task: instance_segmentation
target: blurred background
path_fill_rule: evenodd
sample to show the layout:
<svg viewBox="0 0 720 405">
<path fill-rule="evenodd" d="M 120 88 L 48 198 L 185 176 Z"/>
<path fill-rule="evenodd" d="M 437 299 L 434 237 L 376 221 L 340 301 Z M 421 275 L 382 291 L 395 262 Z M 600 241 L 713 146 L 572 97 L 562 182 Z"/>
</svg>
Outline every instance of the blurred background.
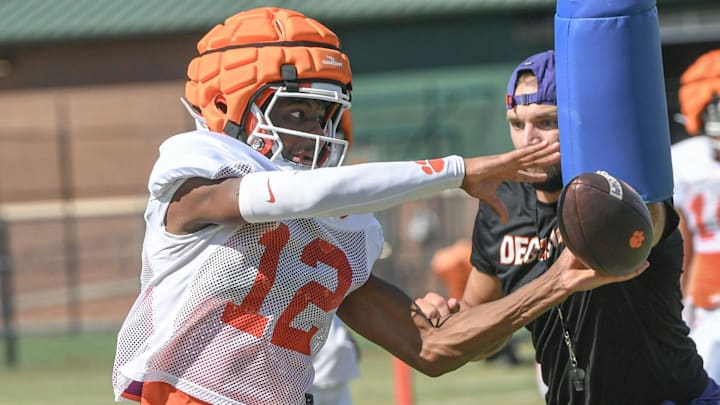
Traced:
<svg viewBox="0 0 720 405">
<path fill-rule="evenodd" d="M 511 149 L 504 116 L 504 99 L 507 76 L 523 57 L 553 47 L 554 0 L 330 0 L 245 1 L 232 0 L 1 0 L 0 5 L 0 350 L 0 404 L 112 404 L 110 380 L 115 334 L 138 292 L 146 181 L 161 140 L 194 127 L 179 101 L 184 92 L 185 71 L 199 38 L 214 25 L 240 10 L 273 5 L 293 8 L 323 22 L 337 33 L 352 61 L 354 142 L 349 161 L 408 160 L 454 154 L 488 154 Z M 448 193 L 378 213 L 388 241 L 383 259 L 378 262 L 375 273 L 402 286 L 413 297 L 430 290 L 445 291 L 442 283 L 428 268 L 432 253 L 470 234 L 476 205 L 461 193 Z M 430 379 L 414 374 L 414 403 L 481 403 L 541 404 L 535 385 L 531 353 L 525 332 L 519 332 L 520 365 L 473 363 L 446 377 Z M 670 118 L 678 112 L 676 93 L 679 75 L 701 53 L 720 46 L 720 4 L 715 0 L 663 0 L 658 7 Z M 356 404 L 395 403 L 390 356 L 363 341 L 362 378 L 352 383 Z M 670 122 L 673 142 L 684 137 L 682 126 Z"/>
</svg>

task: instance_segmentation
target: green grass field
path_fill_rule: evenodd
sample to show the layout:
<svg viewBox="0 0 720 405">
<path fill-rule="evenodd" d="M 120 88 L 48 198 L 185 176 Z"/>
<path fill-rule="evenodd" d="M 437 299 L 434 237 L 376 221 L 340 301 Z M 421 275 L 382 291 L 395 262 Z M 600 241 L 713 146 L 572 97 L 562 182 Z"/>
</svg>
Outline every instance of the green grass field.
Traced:
<svg viewBox="0 0 720 405">
<path fill-rule="evenodd" d="M 19 364 L 12 369 L 0 364 L 0 405 L 107 405 L 114 404 L 110 378 L 114 352 L 115 336 L 114 332 L 92 334 L 24 337 L 19 340 Z M 512 367 L 499 363 L 478 362 L 469 364 L 456 371 L 437 378 L 429 378 L 413 372 L 413 393 L 416 405 L 427 404 L 487 404 L 538 405 L 543 403 L 536 389 L 533 364 Z M 372 343 L 359 339 L 362 350 L 361 377 L 353 381 L 351 386 L 355 405 L 394 404 L 393 370 L 391 357 Z M 524 358 L 530 358 L 530 349 L 526 343 L 521 343 L 519 353 Z"/>
</svg>

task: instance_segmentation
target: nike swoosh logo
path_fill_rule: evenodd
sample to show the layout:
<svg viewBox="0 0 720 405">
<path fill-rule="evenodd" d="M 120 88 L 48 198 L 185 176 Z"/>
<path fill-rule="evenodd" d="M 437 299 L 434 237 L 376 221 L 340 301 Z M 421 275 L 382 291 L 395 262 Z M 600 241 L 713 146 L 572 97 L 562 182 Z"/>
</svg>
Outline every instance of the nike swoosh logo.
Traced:
<svg viewBox="0 0 720 405">
<path fill-rule="evenodd" d="M 269 199 L 265 201 L 271 204 L 275 203 L 275 196 L 271 188 L 270 184 L 270 180 L 268 178 L 267 183 L 267 187 L 269 195 Z"/>
</svg>

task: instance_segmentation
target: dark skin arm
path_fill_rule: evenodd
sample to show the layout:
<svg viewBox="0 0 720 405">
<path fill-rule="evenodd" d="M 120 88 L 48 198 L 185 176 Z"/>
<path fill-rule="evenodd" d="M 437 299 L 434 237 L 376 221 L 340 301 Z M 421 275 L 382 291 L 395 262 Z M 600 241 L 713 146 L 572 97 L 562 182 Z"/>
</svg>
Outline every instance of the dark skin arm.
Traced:
<svg viewBox="0 0 720 405">
<path fill-rule="evenodd" d="M 449 315 L 436 327 L 419 309 L 417 305 L 401 290 L 371 275 L 367 283 L 349 295 L 337 311 L 345 323 L 363 336 L 381 346 L 412 367 L 430 376 L 437 376 L 456 369 L 479 355 L 489 355 L 513 333 L 574 292 L 628 279 L 638 275 L 647 267 L 647 263 L 631 274 L 621 277 L 609 277 L 587 269 L 567 249 L 547 272 L 508 296 Z"/>
<path fill-rule="evenodd" d="M 240 213 L 238 203 L 238 193 L 242 178 L 231 178 L 220 180 L 212 180 L 200 178 L 192 178 L 185 181 L 183 185 L 176 191 L 166 213 L 165 221 L 167 232 L 180 235 L 193 233 L 211 224 L 233 224 L 242 225 L 246 224 Z"/>
<path fill-rule="evenodd" d="M 443 318 L 458 311 L 463 312 L 470 308 L 499 301 L 503 295 L 501 284 L 498 278 L 477 270 L 473 269 L 468 280 L 463 297 L 460 302 L 452 298 L 447 299 L 435 293 L 429 293 L 415 302 L 424 312 L 429 317 L 434 320 Z M 657 244 L 661 238 L 666 221 L 667 207 L 663 202 L 647 204 L 653 221 L 653 230 L 654 234 L 653 245 Z M 513 330 L 506 335 L 498 337 L 492 341 L 486 342 L 485 350 L 479 353 L 475 360 L 479 360 L 488 356 L 502 347 L 512 336 Z M 563 256 L 571 253 L 568 249 L 564 249 Z"/>
</svg>

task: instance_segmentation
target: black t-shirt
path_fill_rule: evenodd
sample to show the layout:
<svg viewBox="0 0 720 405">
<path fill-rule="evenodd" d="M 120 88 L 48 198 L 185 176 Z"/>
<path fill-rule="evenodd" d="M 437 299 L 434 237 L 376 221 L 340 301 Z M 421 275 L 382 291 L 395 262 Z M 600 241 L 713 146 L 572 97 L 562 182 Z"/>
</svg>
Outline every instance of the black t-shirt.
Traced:
<svg viewBox="0 0 720 405">
<path fill-rule="evenodd" d="M 557 309 L 553 308 L 528 325 L 536 351 L 536 360 L 542 364 L 543 379 L 548 384 L 547 403 L 560 405 L 573 404 L 658 404 L 664 400 L 671 400 L 678 404 L 686 403 L 702 393 L 707 383 L 707 377 L 686 326 L 681 317 L 681 292 L 679 283 L 683 250 L 682 239 L 677 229 L 678 217 L 670 207 L 668 222 L 663 239 L 652 251 L 649 258 L 650 266 L 642 275 L 626 282 L 606 285 L 587 292 L 575 293 L 559 306 L 570 334 L 579 367 L 585 370 L 584 390 L 575 392 L 568 377 L 570 362 Z M 537 202 L 535 191 L 529 184 L 507 182 L 500 186 L 498 194 L 508 208 L 509 223 L 501 224 L 497 215 L 487 204 L 480 203 L 473 234 L 473 249 L 471 261 L 476 268 L 501 280 L 504 293 L 508 294 L 545 272 L 553 264 L 563 246 L 557 226 L 556 205 Z"/>
</svg>

